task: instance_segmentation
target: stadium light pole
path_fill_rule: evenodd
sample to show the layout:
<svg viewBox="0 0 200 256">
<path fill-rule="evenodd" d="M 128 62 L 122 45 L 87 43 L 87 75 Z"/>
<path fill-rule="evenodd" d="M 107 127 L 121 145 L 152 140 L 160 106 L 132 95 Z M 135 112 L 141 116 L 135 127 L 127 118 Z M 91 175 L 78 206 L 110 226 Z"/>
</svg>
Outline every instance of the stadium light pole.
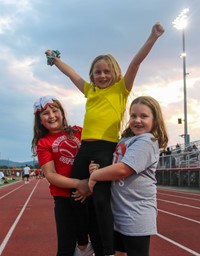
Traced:
<svg viewBox="0 0 200 256">
<path fill-rule="evenodd" d="M 185 145 L 188 145 L 190 142 L 190 140 L 188 132 L 187 112 L 187 97 L 186 78 L 187 74 L 186 69 L 186 61 L 185 42 L 185 29 L 187 25 L 187 20 L 189 9 L 187 8 L 185 8 L 177 17 L 172 23 L 175 28 L 182 31 L 182 52 L 181 56 L 183 60 L 183 80 L 184 98 L 184 135 Z"/>
</svg>

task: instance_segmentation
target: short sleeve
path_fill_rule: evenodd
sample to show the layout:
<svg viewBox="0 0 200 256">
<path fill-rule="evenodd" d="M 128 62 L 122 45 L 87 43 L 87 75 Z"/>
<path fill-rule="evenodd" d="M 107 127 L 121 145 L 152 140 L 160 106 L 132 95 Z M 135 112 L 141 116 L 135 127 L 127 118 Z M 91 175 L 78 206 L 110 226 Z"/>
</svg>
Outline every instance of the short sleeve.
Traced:
<svg viewBox="0 0 200 256">
<path fill-rule="evenodd" d="M 53 160 L 52 152 L 51 149 L 46 146 L 45 141 L 41 139 L 41 140 L 38 141 L 37 149 L 38 159 L 39 165 L 41 166 Z"/>
</svg>

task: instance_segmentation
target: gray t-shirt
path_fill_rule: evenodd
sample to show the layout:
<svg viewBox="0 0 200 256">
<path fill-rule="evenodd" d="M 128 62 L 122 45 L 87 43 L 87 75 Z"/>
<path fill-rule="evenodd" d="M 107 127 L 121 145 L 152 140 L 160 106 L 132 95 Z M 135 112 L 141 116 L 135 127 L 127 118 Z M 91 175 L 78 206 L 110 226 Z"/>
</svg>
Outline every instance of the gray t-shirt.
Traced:
<svg viewBox="0 0 200 256">
<path fill-rule="evenodd" d="M 114 156 L 113 163 L 122 162 L 131 167 L 136 173 L 124 179 L 112 182 L 111 190 L 112 196 L 112 207 L 114 218 L 114 229 L 122 234 L 130 236 L 143 236 L 157 234 L 157 225 L 156 221 L 157 215 L 156 182 L 155 172 L 159 159 L 159 149 L 158 142 L 152 140 L 153 135 L 149 133 L 127 138 L 122 138 L 118 144 Z"/>
</svg>

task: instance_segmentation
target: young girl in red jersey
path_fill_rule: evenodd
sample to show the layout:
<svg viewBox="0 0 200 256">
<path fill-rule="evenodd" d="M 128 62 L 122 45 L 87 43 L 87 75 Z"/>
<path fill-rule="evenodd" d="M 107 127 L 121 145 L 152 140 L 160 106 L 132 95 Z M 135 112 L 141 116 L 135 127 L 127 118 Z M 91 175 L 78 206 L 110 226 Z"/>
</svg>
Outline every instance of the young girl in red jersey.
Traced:
<svg viewBox="0 0 200 256">
<path fill-rule="evenodd" d="M 50 192 L 54 199 L 55 205 L 54 211 L 55 213 L 55 219 L 57 231 L 57 239 L 58 245 L 57 252 L 57 256 L 73 256 L 75 250 L 77 238 L 76 223 L 70 198 L 71 194 L 70 189 L 74 188 L 78 190 L 80 195 L 77 199 L 82 201 L 87 197 L 88 189 L 87 180 L 82 180 L 70 178 L 73 163 L 81 144 L 81 136 L 82 128 L 77 126 L 69 126 L 66 119 L 64 110 L 59 101 L 54 97 L 48 95 L 37 100 L 34 105 L 34 112 L 35 116 L 34 125 L 34 134 L 32 142 L 32 149 L 34 156 L 38 156 L 39 164 L 46 178 L 50 184 Z M 91 245 L 89 244 L 86 255 L 91 255 L 92 251 Z"/>
</svg>

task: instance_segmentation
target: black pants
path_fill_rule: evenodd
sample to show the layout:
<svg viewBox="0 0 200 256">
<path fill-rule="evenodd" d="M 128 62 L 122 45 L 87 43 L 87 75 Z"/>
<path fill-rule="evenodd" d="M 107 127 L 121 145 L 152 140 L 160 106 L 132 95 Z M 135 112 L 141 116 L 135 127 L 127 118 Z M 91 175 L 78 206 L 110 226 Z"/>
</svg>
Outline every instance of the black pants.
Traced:
<svg viewBox="0 0 200 256">
<path fill-rule="evenodd" d="M 70 198 L 64 197 L 54 197 L 55 206 L 54 207 L 54 211 L 56 224 L 57 234 L 57 256 L 73 256 L 76 245 L 76 241 L 77 241 L 75 220 L 73 211 L 73 207 L 72 207 Z"/>
<path fill-rule="evenodd" d="M 114 254 L 113 222 L 113 219 L 110 201 L 110 182 L 97 182 L 94 189 L 92 196 L 98 224 L 98 227 L 101 239 L 102 247 L 105 255 Z M 112 164 L 113 153 L 117 144 L 115 143 L 104 141 L 99 141 L 87 142 L 83 141 L 80 149 L 77 155 L 73 165 L 71 177 L 74 178 L 85 179 L 89 177 L 89 165 L 92 160 L 100 165 L 100 168 Z M 88 201 L 87 199 L 84 203 L 76 202 L 74 200 L 74 205 L 78 229 L 79 238 L 78 239 L 79 244 L 85 244 L 87 241 L 88 228 L 89 224 Z M 94 250 L 95 250 L 95 245 L 92 243 Z M 98 252 L 95 251 L 95 256 Z"/>
<path fill-rule="evenodd" d="M 57 252 L 56 256 L 73 256 L 76 245 L 77 239 L 76 219 L 75 217 L 73 208 L 71 203 L 71 199 L 66 197 L 60 197 L 56 196 L 54 199 L 55 205 L 54 209 L 56 225 L 57 235 Z M 89 235 L 95 252 L 95 256 L 102 256 L 104 255 L 102 247 L 100 235 L 98 231 L 98 225 L 97 221 L 94 207 L 92 197 L 88 198 L 88 211 L 89 215 L 88 232 L 87 237 L 89 233 Z"/>
<path fill-rule="evenodd" d="M 150 240 L 150 236 L 127 236 L 115 231 L 114 233 L 115 243 L 115 247 L 116 251 L 122 252 L 126 252 L 128 256 L 149 256 L 149 250 Z"/>
</svg>

